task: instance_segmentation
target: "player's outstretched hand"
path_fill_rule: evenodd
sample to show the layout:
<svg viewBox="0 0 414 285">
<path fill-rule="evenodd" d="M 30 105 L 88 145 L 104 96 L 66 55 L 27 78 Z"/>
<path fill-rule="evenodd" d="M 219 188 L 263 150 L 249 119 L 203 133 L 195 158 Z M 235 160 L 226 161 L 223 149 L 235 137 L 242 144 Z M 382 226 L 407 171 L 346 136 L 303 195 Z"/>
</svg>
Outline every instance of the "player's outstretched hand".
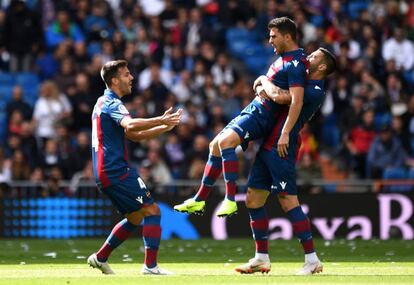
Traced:
<svg viewBox="0 0 414 285">
<path fill-rule="evenodd" d="M 282 133 L 278 141 L 277 148 L 278 153 L 281 158 L 285 157 L 288 155 L 289 139 L 289 134 L 285 133 Z"/>
<path fill-rule="evenodd" d="M 175 126 L 179 124 L 181 120 L 182 110 L 182 109 L 177 110 L 176 112 L 172 113 L 172 107 L 171 107 L 165 111 L 161 118 L 162 125 L 163 124 L 169 126 Z"/>
</svg>

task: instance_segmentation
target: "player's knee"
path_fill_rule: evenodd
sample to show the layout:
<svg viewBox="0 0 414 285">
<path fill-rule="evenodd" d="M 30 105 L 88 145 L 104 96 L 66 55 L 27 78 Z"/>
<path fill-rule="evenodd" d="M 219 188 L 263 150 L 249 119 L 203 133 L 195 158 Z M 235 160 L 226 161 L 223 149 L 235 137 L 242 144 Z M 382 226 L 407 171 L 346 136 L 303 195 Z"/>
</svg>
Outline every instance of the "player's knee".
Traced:
<svg viewBox="0 0 414 285">
<path fill-rule="evenodd" d="M 290 210 L 288 205 L 284 203 L 280 203 L 281 208 L 284 213 L 286 213 Z"/>
<path fill-rule="evenodd" d="M 141 224 L 143 217 L 143 215 L 138 211 L 137 211 L 125 215 L 127 220 L 132 224 L 137 226 Z"/>
<path fill-rule="evenodd" d="M 223 135 L 218 138 L 218 143 L 220 150 L 222 150 L 228 148 L 235 148 L 238 144 L 237 138 L 237 134 L 229 133 Z"/>
<path fill-rule="evenodd" d="M 161 215 L 160 209 L 158 205 L 155 203 L 151 204 L 150 206 L 146 207 L 144 212 L 144 216 Z"/>
<path fill-rule="evenodd" d="M 219 148 L 218 141 L 219 140 L 215 139 L 214 140 L 210 142 L 209 146 L 209 150 L 211 154 L 215 154 L 215 153 L 219 152 Z"/>
<path fill-rule="evenodd" d="M 299 202 L 298 202 L 297 198 L 290 197 L 290 198 L 283 196 L 279 195 L 279 199 L 280 205 L 282 210 L 286 213 L 296 207 L 300 206 Z"/>
<path fill-rule="evenodd" d="M 246 196 L 245 203 L 246 207 L 251 209 L 254 208 L 259 208 L 263 206 L 264 204 L 261 198 L 256 196 L 253 190 L 248 189 Z"/>
</svg>

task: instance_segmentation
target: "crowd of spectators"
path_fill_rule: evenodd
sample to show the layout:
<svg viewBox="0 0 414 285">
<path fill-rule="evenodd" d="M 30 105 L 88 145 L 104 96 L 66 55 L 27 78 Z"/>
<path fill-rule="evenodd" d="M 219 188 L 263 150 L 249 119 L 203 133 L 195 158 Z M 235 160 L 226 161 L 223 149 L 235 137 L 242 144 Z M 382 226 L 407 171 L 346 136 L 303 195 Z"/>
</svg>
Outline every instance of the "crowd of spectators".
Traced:
<svg viewBox="0 0 414 285">
<path fill-rule="evenodd" d="M 414 1 L 342 1 L 304 0 L 300 1 L 250 0 L 164 0 L 139 1 L 135 0 L 12 0 L 1 2 L 0 19 L 0 73 L 35 73 L 41 81 L 37 99 L 32 105 L 25 102 L 25 94 L 21 86 L 15 86 L 6 107 L 7 119 L 7 135 L 0 147 L 0 184 L 15 180 L 67 180 L 92 179 L 90 156 L 90 117 L 95 100 L 101 96 L 105 87 L 99 75 L 102 64 L 113 59 L 125 58 L 134 77 L 133 94 L 124 100 L 133 117 L 149 117 L 159 115 L 170 106 L 184 108 L 183 123 L 160 139 L 128 144 L 130 158 L 146 181 L 162 184 L 167 184 L 176 179 L 201 179 L 208 152 L 208 142 L 253 98 L 252 83 L 257 74 L 249 73 L 240 61 L 227 52 L 226 32 L 230 29 L 244 29 L 255 32 L 260 42 L 267 45 L 267 22 L 274 17 L 288 16 L 295 20 L 299 29 L 299 44 L 309 53 L 321 46 L 331 49 L 337 54 L 338 68 L 337 73 L 326 81 L 327 97 L 324 104 L 303 133 L 303 143 L 298 162 L 300 173 L 322 178 L 318 160 L 321 154 L 328 155 L 348 177 L 369 178 L 381 178 L 385 169 L 389 167 L 407 169 L 413 166 L 414 146 Z M 239 152 L 241 162 L 240 173 L 242 178 L 246 178 L 257 145 L 252 145 L 246 153 Z"/>
</svg>

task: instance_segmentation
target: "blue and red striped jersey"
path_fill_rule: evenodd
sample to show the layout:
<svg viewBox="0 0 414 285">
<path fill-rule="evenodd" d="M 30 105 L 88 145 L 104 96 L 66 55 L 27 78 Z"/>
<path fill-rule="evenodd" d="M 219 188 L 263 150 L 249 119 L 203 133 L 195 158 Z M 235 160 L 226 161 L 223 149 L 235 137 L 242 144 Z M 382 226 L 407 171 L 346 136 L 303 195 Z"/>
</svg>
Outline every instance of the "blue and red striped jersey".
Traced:
<svg viewBox="0 0 414 285">
<path fill-rule="evenodd" d="M 269 68 L 266 75 L 271 82 L 275 85 L 283 89 L 287 90 L 291 87 L 304 87 L 308 72 L 308 68 L 309 64 L 307 60 L 307 57 L 303 49 L 299 49 L 283 53 L 279 55 Z"/>
<path fill-rule="evenodd" d="M 299 132 L 305 123 L 311 119 L 313 115 L 319 108 L 323 102 L 325 97 L 324 84 L 324 80 L 307 80 L 304 92 L 304 103 L 297 121 L 290 133 L 289 138 L 288 159 L 295 159 L 300 141 Z M 277 148 L 277 143 L 288 114 L 289 108 L 288 106 L 284 106 L 277 115 L 275 124 L 269 136 L 264 140 L 263 145 L 264 149 L 270 150 L 274 147 Z"/>
<path fill-rule="evenodd" d="M 103 96 L 99 97 L 94 107 L 92 115 L 92 151 L 93 169 L 97 185 L 103 188 L 116 184 L 121 180 L 128 176 L 130 169 L 127 160 L 127 151 L 124 130 L 120 123 L 123 118 L 130 115 L 128 111 L 118 96 L 111 89 L 106 89 Z"/>
<path fill-rule="evenodd" d="M 273 84 L 287 91 L 291 87 L 305 87 L 305 84 L 308 72 L 308 62 L 304 50 L 300 48 L 296 50 L 283 53 L 279 55 L 269 68 L 266 75 Z M 264 100 L 257 96 L 255 98 L 244 111 L 245 113 L 254 112 L 249 110 L 249 108 L 253 110 L 257 109 L 261 110 L 262 115 L 267 115 L 269 121 L 273 121 L 278 114 L 287 106 L 282 106 L 269 99 L 270 100 Z"/>
</svg>

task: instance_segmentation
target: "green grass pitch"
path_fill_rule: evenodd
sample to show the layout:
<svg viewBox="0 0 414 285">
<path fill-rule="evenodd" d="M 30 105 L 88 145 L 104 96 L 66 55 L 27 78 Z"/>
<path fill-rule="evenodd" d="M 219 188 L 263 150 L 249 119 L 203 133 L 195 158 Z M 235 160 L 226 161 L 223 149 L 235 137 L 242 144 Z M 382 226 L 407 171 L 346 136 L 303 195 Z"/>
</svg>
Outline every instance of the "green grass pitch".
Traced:
<svg viewBox="0 0 414 285">
<path fill-rule="evenodd" d="M 129 240 L 113 253 L 110 262 L 117 276 L 104 276 L 98 270 L 87 267 L 86 258 L 101 245 L 104 239 L 48 240 L 18 239 L 0 239 L 0 284 L 31 284 L 35 285 L 66 284 L 74 285 L 81 284 L 93 285 L 120 284 L 124 285 L 135 284 L 166 284 L 170 285 L 181 284 L 191 285 L 206 284 L 404 284 L 414 284 L 414 241 L 390 240 L 352 241 L 338 240 L 330 241 L 316 240 L 316 245 L 320 257 L 324 264 L 324 273 L 313 276 L 295 276 L 294 272 L 301 267 L 303 260 L 301 249 L 297 241 L 287 241 L 277 240 L 269 242 L 273 269 L 269 275 L 256 274 L 252 275 L 241 275 L 232 270 L 235 266 L 246 262 L 254 253 L 254 242 L 249 239 L 232 239 L 224 241 L 205 239 L 194 241 L 168 240 L 161 243 L 159 262 L 161 266 L 176 273 L 174 276 L 144 276 L 140 274 L 143 258 L 143 244 L 141 239 L 134 238 Z"/>
</svg>

